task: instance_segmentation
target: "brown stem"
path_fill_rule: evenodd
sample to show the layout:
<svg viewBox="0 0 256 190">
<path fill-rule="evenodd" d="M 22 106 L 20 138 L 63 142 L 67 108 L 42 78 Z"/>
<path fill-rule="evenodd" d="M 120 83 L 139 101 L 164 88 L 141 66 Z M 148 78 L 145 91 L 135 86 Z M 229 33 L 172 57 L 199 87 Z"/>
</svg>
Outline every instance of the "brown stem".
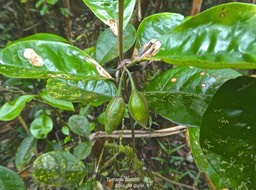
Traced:
<svg viewBox="0 0 256 190">
<path fill-rule="evenodd" d="M 119 58 L 119 62 L 121 63 L 123 59 L 123 20 L 124 4 L 124 0 L 119 0 L 118 7 L 118 42 Z"/>
<path fill-rule="evenodd" d="M 72 39 L 72 21 L 70 17 L 70 15 L 66 17 L 66 28 L 67 38 L 71 43 Z M 65 3 L 66 8 L 70 11 L 70 0 L 66 0 Z"/>
<path fill-rule="evenodd" d="M 193 2 L 191 12 L 191 16 L 197 15 L 199 12 L 200 14 L 202 2 L 204 0 L 193 0 Z"/>
</svg>

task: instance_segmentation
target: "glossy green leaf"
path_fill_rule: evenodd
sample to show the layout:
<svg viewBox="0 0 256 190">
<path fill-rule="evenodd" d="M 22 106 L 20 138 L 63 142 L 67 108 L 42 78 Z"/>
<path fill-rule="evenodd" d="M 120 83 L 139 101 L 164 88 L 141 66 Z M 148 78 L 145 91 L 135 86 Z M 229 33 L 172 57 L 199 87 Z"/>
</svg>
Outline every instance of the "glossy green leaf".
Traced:
<svg viewBox="0 0 256 190">
<path fill-rule="evenodd" d="M 53 125 L 53 123 L 50 117 L 45 114 L 42 114 L 33 121 L 30 126 L 30 131 L 33 136 L 39 139 L 41 139 L 46 138 L 47 134 L 52 131 Z"/>
<path fill-rule="evenodd" d="M 103 64 L 117 57 L 118 57 L 118 40 L 117 36 L 114 35 L 112 31 L 108 28 L 101 34 L 97 42 L 96 47 L 96 60 L 101 64 Z M 130 24 L 128 24 L 124 31 L 124 35 L 123 40 L 124 40 L 123 44 L 123 48 L 124 52 L 130 49 L 134 43 L 136 38 L 136 31 L 134 27 Z"/>
<path fill-rule="evenodd" d="M 47 33 L 36 33 L 38 34 L 34 34 L 17 40 L 7 44 L 8 46 L 12 44 L 14 44 L 18 42 L 26 41 L 31 40 L 37 40 L 50 41 L 61 42 L 65 43 L 69 43 L 69 41 L 62 37 L 58 35 Z"/>
<path fill-rule="evenodd" d="M 14 119 L 19 116 L 24 107 L 25 107 L 26 103 L 31 101 L 34 97 L 34 95 L 23 95 L 21 96 L 20 96 L 14 100 L 10 102 L 5 103 L 0 109 L 0 120 L 4 121 L 8 121 Z"/>
<path fill-rule="evenodd" d="M 109 19 L 114 19 L 117 23 L 118 21 L 118 0 L 83 0 L 84 2 L 98 18 L 106 24 L 108 24 Z M 124 0 L 124 5 L 123 28 L 125 28 L 129 21 L 132 15 L 136 1 L 137 0 Z"/>
<path fill-rule="evenodd" d="M 90 142 L 88 141 L 89 142 L 84 142 L 77 145 L 74 149 L 74 155 L 80 159 L 81 160 L 82 160 L 89 156 L 92 150 L 92 146 Z"/>
<path fill-rule="evenodd" d="M 116 87 L 114 83 L 110 81 L 106 80 L 100 80 L 80 81 L 62 80 L 58 80 L 50 79 L 47 83 L 46 89 L 47 93 L 48 94 L 54 98 L 63 100 L 67 101 L 78 102 L 91 102 L 89 103 L 105 102 L 111 100 L 116 94 Z"/>
<path fill-rule="evenodd" d="M 35 136 L 30 135 L 26 137 L 19 146 L 16 152 L 15 158 L 15 162 L 16 168 L 20 171 L 24 169 L 24 168 L 29 162 L 34 155 L 34 149 L 36 145 L 37 141 L 37 139 L 33 137 Z"/>
<path fill-rule="evenodd" d="M 33 170 L 32 174 L 35 179 L 42 183 L 53 186 L 71 186 L 78 185 L 79 183 L 85 175 L 85 166 L 78 158 L 71 154 L 67 152 L 63 151 L 53 151 L 44 154 L 38 157 L 35 161 L 33 165 Z"/>
<path fill-rule="evenodd" d="M 223 189 L 227 187 L 223 182 L 217 172 L 215 171 L 207 160 L 206 156 L 203 153 L 199 143 L 199 138 L 200 128 L 196 127 L 189 127 L 188 131 L 189 139 L 190 144 L 193 155 L 194 160 L 198 168 L 201 172 L 205 172 L 211 181 L 217 189 Z"/>
<path fill-rule="evenodd" d="M 153 39 L 158 39 L 161 37 L 171 29 L 179 24 L 184 20 L 184 16 L 174 13 L 159 13 L 150 16 L 144 19 L 143 20 L 140 24 L 137 31 L 137 35 L 136 48 L 139 49 L 144 45 L 149 42 Z"/>
<path fill-rule="evenodd" d="M 226 67 L 241 68 L 256 68 L 256 58 L 255 54 L 256 50 L 256 24 L 255 26 L 256 18 L 256 6 L 252 4 L 238 3 L 230 3 L 228 4 L 223 4 L 212 8 L 184 22 L 170 31 L 160 39 L 162 45 L 159 51 L 152 59 L 160 59 L 170 64 L 183 65 L 189 65 L 210 68 L 222 68 Z"/>
<path fill-rule="evenodd" d="M 56 99 L 50 96 L 44 91 L 43 90 L 40 94 L 40 96 L 44 102 L 52 106 L 63 110 L 74 111 L 74 107 L 72 103 L 67 101 L 61 100 Z"/>
<path fill-rule="evenodd" d="M 0 73 L 7 76 L 17 78 L 59 78 L 68 79 L 79 80 L 104 79 L 108 79 L 112 77 L 94 60 L 87 55 L 86 53 L 79 49 L 66 43 L 56 41 L 42 40 L 35 40 L 31 37 L 33 39 L 25 40 L 21 40 L 8 46 L 0 51 Z"/>
<path fill-rule="evenodd" d="M 207 107 L 211 98 L 216 91 L 225 81 L 229 79 L 234 78 L 240 75 L 239 73 L 231 69 L 221 69 L 217 70 L 211 69 L 202 69 L 194 67 L 185 66 L 181 66 L 168 70 L 161 74 L 153 80 L 143 89 L 144 93 L 147 98 L 149 103 L 149 107 L 155 112 L 165 118 L 172 121 L 172 122 L 190 126 L 200 126 L 203 114 Z"/>
<path fill-rule="evenodd" d="M 70 126 L 71 131 L 72 131 L 78 135 L 83 136 L 87 136 L 90 132 L 90 124 L 87 118 L 83 116 L 79 115 L 73 115 L 69 118 L 68 123 L 69 128 Z"/>
<path fill-rule="evenodd" d="M 5 167 L 1 166 L 0 167 L 0 190 L 26 190 L 25 184 L 21 177 L 18 174 L 11 170 Z"/>
<path fill-rule="evenodd" d="M 254 189 L 256 180 L 256 120 L 256 103 L 254 100 L 256 96 L 256 79 L 242 76 L 228 81 L 222 85 L 213 97 L 203 117 L 200 133 L 200 144 L 205 155 L 212 166 L 229 186 L 234 189 Z"/>
</svg>

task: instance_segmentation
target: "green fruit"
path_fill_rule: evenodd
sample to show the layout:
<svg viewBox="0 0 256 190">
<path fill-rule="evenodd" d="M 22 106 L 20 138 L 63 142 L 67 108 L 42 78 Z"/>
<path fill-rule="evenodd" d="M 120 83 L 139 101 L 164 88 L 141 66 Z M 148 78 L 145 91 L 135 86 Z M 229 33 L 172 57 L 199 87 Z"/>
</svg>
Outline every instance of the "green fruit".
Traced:
<svg viewBox="0 0 256 190">
<path fill-rule="evenodd" d="M 105 111 L 105 132 L 107 133 L 111 133 L 115 130 L 116 130 L 119 125 L 124 117 L 125 109 L 125 104 L 124 99 L 120 96 L 116 96 L 118 97 L 113 98 L 109 103 Z"/>
<path fill-rule="evenodd" d="M 143 94 L 136 90 L 134 90 L 131 95 L 129 99 L 129 103 L 128 108 L 129 106 L 129 111 L 134 120 L 139 124 L 144 127 L 146 127 L 148 121 L 149 113 L 148 103 L 147 100 Z"/>
</svg>

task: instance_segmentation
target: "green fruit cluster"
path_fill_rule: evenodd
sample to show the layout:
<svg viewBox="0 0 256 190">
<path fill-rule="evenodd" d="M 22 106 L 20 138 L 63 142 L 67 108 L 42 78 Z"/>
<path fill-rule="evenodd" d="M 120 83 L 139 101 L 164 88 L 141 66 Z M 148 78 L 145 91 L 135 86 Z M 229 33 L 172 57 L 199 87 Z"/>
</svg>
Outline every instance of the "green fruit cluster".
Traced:
<svg viewBox="0 0 256 190">
<path fill-rule="evenodd" d="M 126 71 L 129 77 L 131 85 L 132 91 L 132 92 L 129 98 L 128 107 L 130 113 L 133 119 L 140 125 L 145 128 L 146 128 L 148 122 L 149 114 L 149 110 L 148 103 L 146 98 L 142 93 L 137 90 L 134 82 L 132 77 L 130 73 L 126 67 L 124 67 L 124 71 Z M 107 107 L 105 113 L 105 132 L 107 133 L 111 133 L 115 130 L 117 129 L 121 122 L 124 117 L 125 109 L 125 102 L 122 96 L 121 95 L 122 84 L 124 73 L 125 72 L 123 72 L 119 82 L 120 82 L 118 88 L 118 96 L 114 97 L 110 102 Z"/>
</svg>

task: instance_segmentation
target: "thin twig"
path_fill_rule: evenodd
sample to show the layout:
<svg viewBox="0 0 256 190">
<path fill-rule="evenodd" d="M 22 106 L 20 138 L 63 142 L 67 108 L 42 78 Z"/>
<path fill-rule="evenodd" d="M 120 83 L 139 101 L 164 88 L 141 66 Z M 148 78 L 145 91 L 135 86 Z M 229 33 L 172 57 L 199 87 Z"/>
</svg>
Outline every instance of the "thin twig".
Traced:
<svg viewBox="0 0 256 190">
<path fill-rule="evenodd" d="M 152 131 L 138 130 L 134 130 L 134 137 L 137 138 L 151 138 L 160 137 L 164 137 L 172 135 L 181 133 L 186 131 L 187 127 L 185 126 L 176 126 L 172 127 L 164 129 Z M 98 131 L 89 135 L 89 139 L 92 141 L 99 138 L 120 138 L 121 135 L 123 139 L 124 138 L 132 138 L 132 131 L 130 130 L 122 130 L 118 131 L 114 131 L 110 134 L 106 134 L 106 133 L 102 131 Z"/>
<path fill-rule="evenodd" d="M 40 20 L 40 21 L 31 26 L 28 27 L 23 29 L 24 32 L 32 29 L 36 27 L 41 24 L 42 20 Z"/>
<path fill-rule="evenodd" d="M 23 118 L 19 115 L 18 118 L 22 126 L 28 135 L 30 133 L 29 129 L 26 123 Z"/>
<path fill-rule="evenodd" d="M 155 176 L 170 183 L 178 186 L 183 187 L 187 189 L 196 190 L 198 190 L 196 187 L 180 183 L 177 182 L 169 179 L 155 172 L 152 172 Z"/>
<path fill-rule="evenodd" d="M 94 174 L 93 174 L 92 178 L 95 178 L 97 173 L 98 173 L 99 168 L 100 164 L 100 163 L 102 160 L 103 155 L 105 148 L 107 142 L 106 141 L 101 151 L 101 153 L 99 159 L 95 168 Z"/>
</svg>

